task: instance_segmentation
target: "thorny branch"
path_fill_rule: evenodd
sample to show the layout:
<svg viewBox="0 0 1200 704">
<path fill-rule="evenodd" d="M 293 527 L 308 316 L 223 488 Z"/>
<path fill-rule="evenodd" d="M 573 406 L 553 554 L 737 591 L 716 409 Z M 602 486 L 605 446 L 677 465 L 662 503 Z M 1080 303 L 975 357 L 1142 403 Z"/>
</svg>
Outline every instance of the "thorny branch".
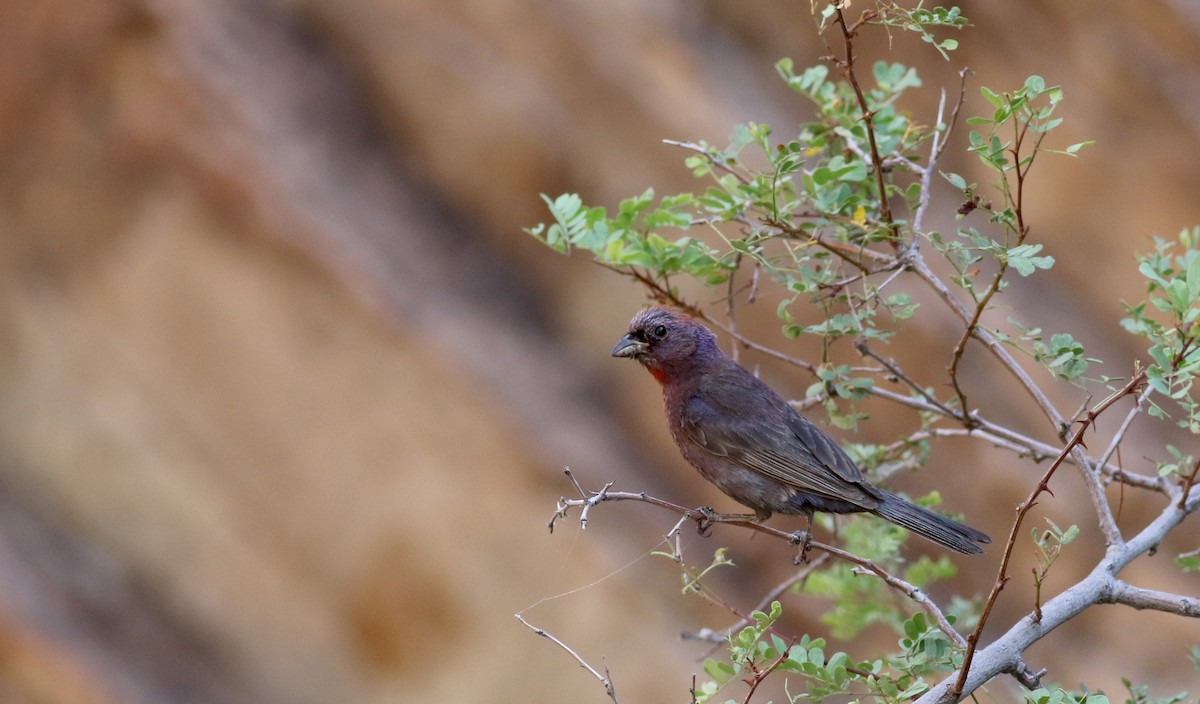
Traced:
<svg viewBox="0 0 1200 704">
<path fill-rule="evenodd" d="M 1009 671 L 1020 658 L 1020 654 L 1050 632 L 1092 605 L 1108 603 L 1121 603 L 1137 608 L 1156 608 L 1189 617 L 1200 617 L 1196 599 L 1125 586 L 1115 576 L 1136 558 L 1154 549 L 1166 534 L 1200 507 L 1200 490 L 1193 487 L 1188 493 L 1182 507 L 1172 502 L 1139 533 L 1123 543 L 1111 546 L 1090 574 L 1044 604 L 1041 619 L 1035 622 L 1032 613 L 1019 621 L 987 647 L 979 651 L 958 695 L 951 691 L 960 684 L 956 673 L 937 684 L 917 700 L 917 704 L 943 704 L 959 701 L 998 674 Z"/>
<path fill-rule="evenodd" d="M 967 343 L 973 336 L 991 300 L 1000 289 L 1010 262 L 1006 258 L 1001 260 L 991 282 L 982 297 L 976 298 L 974 311 L 952 353 L 952 359 L 949 369 L 949 376 L 961 408 L 968 412 L 969 407 L 965 393 L 961 386 L 958 371 Z M 1029 227 L 1026 223 L 1023 209 L 1024 199 L 1024 184 L 1037 155 L 1044 133 L 1040 133 L 1029 156 L 1023 160 L 1021 149 L 1030 128 L 1030 123 L 1026 122 L 1015 128 L 1016 134 L 1010 150 L 1013 159 L 1016 184 L 1013 212 L 1016 222 L 1006 226 L 1014 229 L 1017 238 L 1013 248 L 1023 244 L 1029 232 Z M 1009 193 L 1008 174 L 1001 174 L 1001 183 L 1006 197 Z"/>
<path fill-rule="evenodd" d="M 976 627 L 967 640 L 967 647 L 957 681 L 950 691 L 950 696 L 956 699 L 962 694 L 981 635 L 999 595 L 1009 579 L 1008 567 L 1024 518 L 1035 505 L 1039 496 L 1049 490 L 1049 483 L 1057 469 L 1066 459 L 1073 449 L 1082 443 L 1087 430 L 1093 426 L 1097 417 L 1119 400 L 1129 395 L 1136 395 L 1145 381 L 1145 372 L 1141 371 L 1133 376 L 1125 387 L 1108 397 L 1088 412 L 1073 435 L 1030 494 L 1017 508 L 1016 515 L 1000 564 L 996 579 L 986 600 Z"/>
<path fill-rule="evenodd" d="M 791 646 L 795 645 L 795 639 L 794 637 L 788 647 L 781 650 L 779 656 L 769 665 L 764 669 L 759 669 L 754 665 L 752 660 L 748 663 L 754 675 L 749 690 L 742 704 L 749 704 L 755 692 L 761 683 L 770 674 L 787 660 Z"/>
</svg>

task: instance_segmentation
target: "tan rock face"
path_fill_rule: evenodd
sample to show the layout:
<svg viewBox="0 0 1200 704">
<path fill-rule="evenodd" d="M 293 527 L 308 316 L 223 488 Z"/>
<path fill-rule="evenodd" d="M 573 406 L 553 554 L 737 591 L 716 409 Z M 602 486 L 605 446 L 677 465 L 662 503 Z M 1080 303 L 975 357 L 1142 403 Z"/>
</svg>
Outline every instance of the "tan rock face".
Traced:
<svg viewBox="0 0 1200 704">
<path fill-rule="evenodd" d="M 718 501 L 672 453 L 651 382 L 606 354 L 640 297 L 634 288 L 594 267 L 552 255 L 518 231 L 544 217 L 537 193 L 584 189 L 587 199 L 608 204 L 649 184 L 664 192 L 690 187 L 678 153 L 660 144 L 662 137 L 720 139 L 735 121 L 774 120 L 781 129 L 804 114 L 773 81 L 765 47 L 812 41 L 769 14 L 744 15 L 717 3 L 342 2 L 336 3 L 163 0 L 81 3 L 51 0 L 0 7 L 0 562 L 0 700 L 16 702 L 584 701 L 604 695 L 566 656 L 524 629 L 511 615 L 543 598 L 590 586 L 528 612 L 596 662 L 604 655 L 631 701 L 680 699 L 701 652 L 672 640 L 679 629 L 724 625 L 728 616 L 679 598 L 674 567 L 647 554 L 674 521 L 641 507 L 603 507 L 587 534 L 544 531 L 556 496 L 570 491 L 559 470 L 571 464 L 586 482 L 666 492 L 688 504 Z M 1122 97 L 1133 83 L 1154 102 L 1167 87 L 1116 71 L 1098 75 L 1073 58 L 1097 36 L 1073 26 L 1029 50 L 1028 72 L 1052 65 L 1081 105 L 1075 130 L 1103 138 L 1084 170 L 1072 163 L 1048 165 L 1035 206 L 1068 278 L 1052 295 L 1070 304 L 1046 315 L 1094 321 L 1101 356 L 1123 358 L 1137 351 L 1115 337 L 1113 290 L 1137 292 L 1125 252 L 1149 234 L 1168 234 L 1195 219 L 1197 126 L 1176 97 L 1164 110 L 1131 107 Z M 1013 481 L 1012 460 L 966 444 L 941 458 L 944 466 L 974 465 L 1000 502 L 952 485 L 948 502 L 994 534 L 1025 485 Z M 729 589 L 750 600 L 788 566 L 772 546 L 728 535 L 749 566 Z M 1184 83 L 1199 81 L 1192 40 L 1156 44 L 1124 24 L 1119 46 L 1142 51 Z M 979 75 L 1002 70 L 1008 37 L 985 25 L 970 63 Z M 788 370 L 763 367 L 774 383 L 804 387 Z M 961 578 L 966 591 L 985 588 L 990 569 Z M 1161 32 L 1195 39 L 1196 25 L 1182 20 Z M 1080 630 L 1101 638 L 1112 629 L 1099 620 Z M 770 310 L 746 323 L 772 332 Z M 937 465 L 912 485 L 937 486 Z"/>
</svg>

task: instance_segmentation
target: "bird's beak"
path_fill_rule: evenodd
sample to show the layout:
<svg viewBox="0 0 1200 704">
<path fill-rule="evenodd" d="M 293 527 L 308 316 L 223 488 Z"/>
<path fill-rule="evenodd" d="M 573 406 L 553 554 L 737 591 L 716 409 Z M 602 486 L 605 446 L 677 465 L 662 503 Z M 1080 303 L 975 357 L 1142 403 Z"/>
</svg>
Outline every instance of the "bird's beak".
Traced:
<svg viewBox="0 0 1200 704">
<path fill-rule="evenodd" d="M 646 343 L 635 339 L 631 334 L 627 334 L 619 340 L 612 351 L 612 357 L 633 357 L 645 351 L 647 347 Z"/>
</svg>

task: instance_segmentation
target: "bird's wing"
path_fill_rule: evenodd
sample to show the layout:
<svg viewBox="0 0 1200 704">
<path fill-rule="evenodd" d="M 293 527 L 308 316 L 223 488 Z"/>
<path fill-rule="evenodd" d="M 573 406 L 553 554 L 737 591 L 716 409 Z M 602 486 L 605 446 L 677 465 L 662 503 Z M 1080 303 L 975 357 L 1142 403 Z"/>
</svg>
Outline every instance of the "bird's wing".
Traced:
<svg viewBox="0 0 1200 704">
<path fill-rule="evenodd" d="M 877 493 L 865 480 L 860 470 L 836 443 L 780 399 L 763 383 L 739 368 L 736 373 L 724 374 L 706 382 L 687 400 L 680 419 L 681 427 L 691 440 L 715 455 L 726 457 L 767 477 L 804 492 L 849 502 L 869 508 L 877 502 Z"/>
</svg>

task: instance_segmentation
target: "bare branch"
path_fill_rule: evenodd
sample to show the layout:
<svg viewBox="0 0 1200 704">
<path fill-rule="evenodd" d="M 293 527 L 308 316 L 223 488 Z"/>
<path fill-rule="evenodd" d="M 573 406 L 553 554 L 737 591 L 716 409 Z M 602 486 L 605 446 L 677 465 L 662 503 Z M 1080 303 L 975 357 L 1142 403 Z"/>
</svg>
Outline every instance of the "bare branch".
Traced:
<svg viewBox="0 0 1200 704">
<path fill-rule="evenodd" d="M 541 628 L 534 626 L 527 621 L 520 612 L 514 615 L 519 621 L 538 635 L 547 638 L 573 657 L 579 665 L 590 673 L 603 685 L 608 696 L 616 704 L 620 704 L 606 666 L 604 675 L 602 675 L 571 648 L 555 636 Z"/>
<path fill-rule="evenodd" d="M 922 175 L 921 182 L 921 192 L 917 208 L 914 214 L 912 228 L 914 232 L 921 232 L 923 228 L 923 222 L 931 197 L 932 176 L 936 171 L 936 163 L 941 151 L 943 135 L 939 129 L 941 125 L 945 107 L 946 97 L 945 91 L 941 90 L 937 115 L 937 122 L 934 128 L 930 150 L 930 159 Z"/>
<path fill-rule="evenodd" d="M 1139 610 L 1146 609 L 1161 611 L 1191 618 L 1200 618 L 1200 599 L 1192 597 L 1132 586 L 1123 580 L 1114 579 L 1112 584 L 1100 603 L 1122 604 Z"/>
<path fill-rule="evenodd" d="M 815 550 L 858 566 L 882 579 L 889 587 L 913 601 L 925 612 L 952 641 L 964 648 L 966 640 L 949 622 L 944 612 L 923 590 L 907 581 L 890 573 L 872 561 L 836 547 L 813 540 L 804 533 L 790 533 L 750 520 L 723 520 L 721 524 L 738 526 L 775 537 L 793 544 L 804 543 L 804 550 Z M 701 528 L 707 527 L 711 519 L 711 511 L 689 508 L 650 496 L 643 492 L 619 492 L 609 491 L 610 483 L 601 491 L 586 499 L 560 499 L 553 521 L 564 516 L 569 508 L 579 506 L 587 508 L 606 501 L 634 501 L 652 504 L 696 521 Z"/>
<path fill-rule="evenodd" d="M 878 362 L 894 377 L 905 384 L 923 398 L 926 402 L 935 407 L 938 412 L 949 417 L 957 417 L 957 413 L 934 397 L 922 386 L 906 375 L 899 367 L 895 360 L 883 358 L 873 351 L 865 340 L 860 340 L 855 343 L 856 348 L 862 355 L 872 358 Z"/>
<path fill-rule="evenodd" d="M 941 154 L 945 149 L 955 129 L 960 111 L 966 100 L 967 76 L 974 74 L 969 67 L 963 67 L 959 72 L 960 82 L 959 95 L 949 121 L 939 149 L 934 155 L 930 162 L 930 168 L 932 169 L 935 162 L 940 158 Z"/>
<path fill-rule="evenodd" d="M 662 139 L 663 143 L 695 152 L 704 156 L 711 162 L 728 173 L 734 176 L 744 185 L 751 183 L 751 179 L 737 170 L 722 158 L 703 146 L 692 142 L 667 139 Z"/>
</svg>

